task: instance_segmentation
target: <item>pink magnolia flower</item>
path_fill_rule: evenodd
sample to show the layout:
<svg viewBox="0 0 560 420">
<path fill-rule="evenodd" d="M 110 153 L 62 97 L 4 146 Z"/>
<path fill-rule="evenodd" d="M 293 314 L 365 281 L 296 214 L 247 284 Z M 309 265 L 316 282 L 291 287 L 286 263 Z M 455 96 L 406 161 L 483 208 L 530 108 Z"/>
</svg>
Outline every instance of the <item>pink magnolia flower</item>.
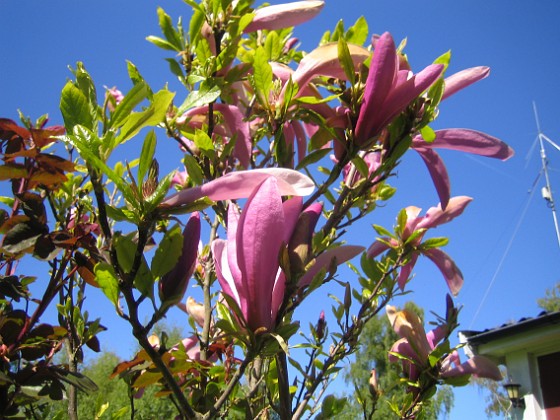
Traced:
<svg viewBox="0 0 560 420">
<path fill-rule="evenodd" d="M 389 33 L 384 33 L 377 41 L 366 84 L 363 103 L 361 107 L 355 129 L 355 138 L 358 145 L 365 145 L 378 134 L 439 78 L 443 70 L 443 65 L 438 64 L 430 65 L 416 75 L 412 75 L 408 70 L 399 70 L 399 60 L 394 42 Z"/>
<path fill-rule="evenodd" d="M 201 226 L 199 213 L 195 212 L 190 217 L 183 231 L 183 240 L 182 251 L 178 261 L 173 269 L 161 277 L 159 284 L 159 295 L 162 302 L 162 306 L 168 307 L 177 303 L 182 299 L 188 285 L 189 280 L 193 273 L 196 265 L 198 253 L 198 246 L 200 239 Z"/>
<path fill-rule="evenodd" d="M 160 208 L 164 209 L 177 208 L 187 205 L 203 197 L 207 197 L 214 201 L 247 198 L 259 184 L 269 177 L 275 177 L 280 193 L 283 195 L 303 196 L 311 194 L 315 186 L 312 180 L 304 174 L 294 170 L 282 168 L 267 168 L 265 169 L 256 169 L 245 171 L 240 171 L 232 172 L 218 178 L 200 186 L 195 187 L 182 190 L 170 196 L 161 203 Z"/>
<path fill-rule="evenodd" d="M 451 198 L 447 207 L 443 209 L 441 205 L 429 209 L 425 216 L 419 217 L 421 209 L 414 206 L 406 207 L 407 221 L 400 239 L 386 237 L 376 240 L 370 247 L 367 252 L 368 257 L 375 258 L 390 248 L 397 248 L 406 242 L 413 234 L 417 235 L 407 246 L 413 247 L 409 262 L 400 269 L 398 280 L 399 286 L 403 291 L 420 253 L 433 261 L 441 272 L 452 294 L 456 295 L 462 287 L 463 281 L 462 273 L 451 258 L 444 252 L 436 248 L 420 248 L 421 242 L 427 230 L 448 222 L 460 215 L 473 198 L 463 196 Z"/>
<path fill-rule="evenodd" d="M 450 332 L 447 325 L 443 324 L 426 334 L 421 321 L 417 315 L 407 310 L 398 311 L 397 308 L 387 305 L 387 314 L 392 327 L 401 338 L 392 347 L 389 354 L 389 360 L 394 363 L 400 361 L 407 377 L 413 382 L 417 381 L 423 371 L 431 368 L 429 357 L 431 352 L 435 349 L 439 342 L 447 338 Z M 454 350 L 442 359 L 437 367 L 438 377 L 442 379 L 465 375 L 472 375 L 501 381 L 502 377 L 497 366 L 491 361 L 483 356 L 476 356 L 461 364 L 458 352 Z M 395 353 L 406 357 L 406 359 L 398 358 Z M 450 297 L 447 303 L 452 305 Z"/>
<path fill-rule="evenodd" d="M 321 11 L 324 6 L 324 1 L 318 0 L 305 0 L 282 4 L 266 6 L 255 10 L 253 20 L 244 30 L 245 34 L 259 30 L 273 30 L 286 28 L 298 25 L 307 21 L 313 18 Z"/>
<path fill-rule="evenodd" d="M 436 188 L 442 207 L 446 207 L 450 197 L 450 182 L 446 168 L 441 158 L 434 149 L 439 148 L 455 150 L 498 159 L 506 160 L 514 155 L 514 150 L 501 140 L 484 133 L 467 129 L 446 129 L 436 131 L 436 135 L 435 140 L 431 142 L 426 142 L 420 135 L 414 136 L 411 147 L 418 153 L 425 163 Z"/>
<path fill-rule="evenodd" d="M 444 92 L 441 99 L 443 100 L 474 83 L 487 77 L 490 73 L 490 68 L 485 66 L 479 66 L 460 71 L 444 79 L 444 86 L 445 84 Z"/>
<path fill-rule="evenodd" d="M 288 243 L 302 208 L 302 197 L 295 197 L 283 203 L 276 179 L 269 176 L 252 192 L 240 216 L 235 205 L 229 205 L 228 213 L 227 240 L 217 239 L 211 244 L 218 280 L 224 293 L 236 301 L 249 328 L 254 331 L 262 327 L 269 331 L 273 328 L 278 310 L 284 295 L 285 279 L 279 268 L 279 253 L 282 246 Z"/>
<path fill-rule="evenodd" d="M 303 201 L 299 195 L 282 203 L 282 192 L 276 179 L 269 176 L 257 186 L 249 197 L 240 215 L 235 205 L 230 205 L 228 209 L 227 240 L 217 239 L 212 244 L 212 252 L 216 268 L 216 275 L 224 293 L 236 301 L 247 325 L 253 331 L 263 328 L 271 332 L 276 322 L 278 311 L 283 301 L 286 284 L 286 275 L 279 267 L 279 256 L 281 248 L 288 246 L 288 253 L 299 245 L 305 246 L 304 242 L 318 219 L 314 214 L 321 211 L 314 204 L 302 213 Z M 329 267 L 334 260 L 338 265 L 363 251 L 362 247 L 341 246 L 322 254 L 307 265 L 305 273 L 297 284 L 301 287 L 308 285 L 316 274 L 324 267 Z"/>
<path fill-rule="evenodd" d="M 297 95 L 301 95 L 304 87 L 316 77 L 323 76 L 346 80 L 347 77 L 342 66 L 339 61 L 338 54 L 338 43 L 327 43 L 315 49 L 305 56 L 300 62 L 292 77 L 293 81 L 297 83 L 300 89 Z M 352 44 L 348 44 L 350 55 L 356 69 L 367 59 L 372 55 L 367 49 L 357 45 Z"/>
</svg>

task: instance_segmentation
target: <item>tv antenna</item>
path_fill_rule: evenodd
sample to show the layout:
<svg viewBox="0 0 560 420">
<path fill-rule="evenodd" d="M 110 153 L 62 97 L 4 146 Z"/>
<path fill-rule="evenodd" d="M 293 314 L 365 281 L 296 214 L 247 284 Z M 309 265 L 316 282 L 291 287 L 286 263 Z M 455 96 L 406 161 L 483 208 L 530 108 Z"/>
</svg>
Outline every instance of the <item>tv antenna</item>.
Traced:
<svg viewBox="0 0 560 420">
<path fill-rule="evenodd" d="M 541 190 L 541 194 L 547 205 L 552 211 L 553 218 L 556 232 L 557 240 L 560 248 L 560 233 L 557 215 L 548 170 L 548 161 L 543 143 L 547 142 L 560 152 L 560 147 L 553 141 L 544 134 L 542 132 L 540 126 L 536 105 L 533 100 L 533 108 L 538 132 L 537 139 L 539 140 L 541 161 L 542 161 L 542 168 L 541 173 L 544 173 L 546 185 Z"/>
</svg>

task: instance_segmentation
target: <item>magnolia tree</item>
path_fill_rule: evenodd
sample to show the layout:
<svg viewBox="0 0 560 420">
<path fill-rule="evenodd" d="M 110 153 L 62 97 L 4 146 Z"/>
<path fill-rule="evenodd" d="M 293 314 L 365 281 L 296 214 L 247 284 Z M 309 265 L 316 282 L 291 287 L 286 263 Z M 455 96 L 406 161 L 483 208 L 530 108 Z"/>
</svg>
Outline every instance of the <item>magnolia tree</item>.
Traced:
<svg viewBox="0 0 560 420">
<path fill-rule="evenodd" d="M 387 356 L 402 368 L 402 384 L 409 396 L 393 408 L 401 418 L 416 418 L 439 384 L 465 384 L 470 375 L 499 379 L 499 370 L 482 356 L 462 362 L 448 340 L 458 321 L 451 296 L 447 296 L 447 312 L 427 335 L 418 316 L 388 304 L 407 288 L 417 259 L 427 257 L 437 265 L 452 295 L 459 293 L 464 279 L 452 259 L 440 249 L 447 241 L 443 238 L 425 238 L 429 230 L 460 216 L 472 198 L 450 196 L 450 182 L 437 148 L 450 149 L 505 160 L 514 154 L 507 145 L 490 135 L 467 129 L 430 129 L 445 98 L 489 75 L 488 67 L 475 67 L 447 76 L 449 53 L 416 74 L 389 33 L 370 38 L 364 17 L 347 29 L 342 22 L 323 35 L 318 47 L 309 52 L 300 51 L 291 29 L 320 13 L 324 1 L 305 1 L 255 8 L 250 0 L 184 0 L 192 10 L 188 24 L 176 23 L 160 8 L 157 12 L 163 37 L 150 36 L 147 40 L 173 54 L 168 67 L 184 88 L 177 92 L 150 87 L 132 62 L 127 65 L 132 87 L 126 95 L 113 87 L 99 96 L 94 81 L 80 62 L 61 92 L 60 109 L 65 126 L 47 126 L 47 119 L 0 120 L 1 176 L 11 187 L 11 196 L 3 197 L 0 300 L 0 410 L 4 418 L 27 416 L 45 401 L 67 399 L 69 417 L 76 417 L 76 391 L 93 392 L 97 386 L 79 372 L 84 345 L 99 352 L 98 333 L 105 329 L 100 319 L 90 319 L 83 300 L 93 288 L 100 288 L 142 348 L 136 356 L 116 366 L 113 375 L 124 378 L 138 399 L 146 387 L 157 387 L 159 397 L 172 399 L 181 418 L 256 417 L 300 418 L 321 412 L 324 419 L 338 413 L 344 402 L 326 394 L 326 388 L 349 355 L 356 351 L 364 324 L 385 309 L 400 339 Z M 398 213 L 394 230 L 373 225 L 378 237 L 373 243 L 347 244 L 344 239 L 370 238 L 351 234 L 357 220 L 368 219 L 379 203 L 390 199 L 396 190 L 387 183 L 408 151 L 416 151 L 425 162 L 441 203 L 424 212 L 412 205 Z M 303 333 L 298 316 L 310 296 L 327 284 L 338 289 L 332 302 L 333 321 L 327 326 L 324 314 Z M 154 325 L 177 307 L 188 312 L 191 333 L 178 344 L 152 334 Z M 176 172 L 159 175 L 156 142 L 177 142 Z M 108 164 L 126 141 L 138 145 L 134 160 Z M 39 280 L 25 273 L 29 257 L 43 261 L 44 273 Z M 189 284 L 201 286 L 201 302 L 184 298 Z M 58 325 L 41 321 L 48 310 L 58 314 Z M 375 374 L 371 378 L 370 396 L 374 402 L 379 391 Z M 353 259 L 355 263 L 341 277 L 337 267 Z M 64 348 L 65 358 L 55 357 Z"/>
</svg>

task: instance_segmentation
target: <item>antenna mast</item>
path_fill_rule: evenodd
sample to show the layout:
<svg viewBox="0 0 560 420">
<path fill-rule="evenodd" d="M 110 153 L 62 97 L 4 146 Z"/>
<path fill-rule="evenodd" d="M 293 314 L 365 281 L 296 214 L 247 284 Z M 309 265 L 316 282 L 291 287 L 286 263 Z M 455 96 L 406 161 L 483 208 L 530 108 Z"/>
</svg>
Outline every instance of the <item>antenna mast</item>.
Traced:
<svg viewBox="0 0 560 420">
<path fill-rule="evenodd" d="M 541 130 L 537 112 L 537 108 L 535 102 L 533 102 L 533 108 L 538 131 L 538 137 L 540 148 L 540 152 L 542 164 L 542 170 L 545 176 L 546 186 L 542 188 L 541 192 L 543 197 L 547 203 L 547 205 L 552 211 L 558 244 L 560 248 L 560 233 L 557 215 L 548 172 L 548 162 L 544 147 L 544 140 L 560 151 L 560 147 L 541 132 Z"/>
</svg>

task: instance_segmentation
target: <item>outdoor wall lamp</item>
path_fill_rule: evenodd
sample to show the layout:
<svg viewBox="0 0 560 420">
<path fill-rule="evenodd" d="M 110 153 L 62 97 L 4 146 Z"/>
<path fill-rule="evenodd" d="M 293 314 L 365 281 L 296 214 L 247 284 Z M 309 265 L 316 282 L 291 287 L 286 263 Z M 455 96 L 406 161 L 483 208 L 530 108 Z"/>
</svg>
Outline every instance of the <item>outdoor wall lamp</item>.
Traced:
<svg viewBox="0 0 560 420">
<path fill-rule="evenodd" d="M 525 403 L 524 399 L 519 397 L 519 392 L 521 385 L 517 383 L 512 383 L 510 379 L 510 381 L 504 385 L 513 408 L 518 408 L 525 409 Z"/>
</svg>

